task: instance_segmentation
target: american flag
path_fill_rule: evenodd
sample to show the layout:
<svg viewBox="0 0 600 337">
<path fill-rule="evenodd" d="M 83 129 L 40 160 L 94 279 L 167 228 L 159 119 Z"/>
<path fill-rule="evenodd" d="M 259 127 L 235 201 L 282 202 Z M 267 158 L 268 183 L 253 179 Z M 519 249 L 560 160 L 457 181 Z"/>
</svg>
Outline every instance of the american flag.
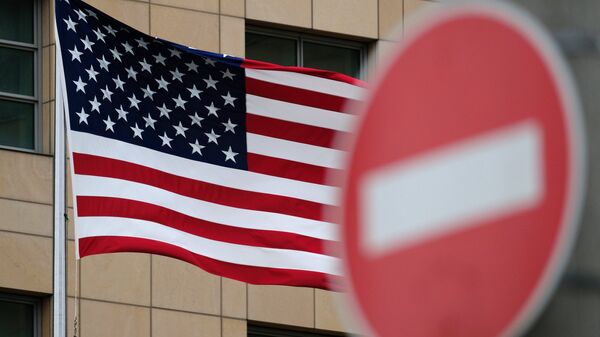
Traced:
<svg viewBox="0 0 600 337">
<path fill-rule="evenodd" d="M 348 100 L 356 100 L 363 90 L 361 82 L 340 74 L 304 68 L 285 67 L 197 50 L 146 35 L 77 0 L 56 0 L 56 21 L 59 47 L 58 70 L 62 66 L 61 92 L 66 102 L 69 148 L 71 153 L 76 236 L 78 257 L 113 252 L 141 252 L 165 255 L 189 262 L 211 273 L 255 284 L 276 284 L 329 288 L 340 272 L 337 258 L 328 252 L 327 245 L 337 240 L 337 226 L 324 218 L 324 209 L 338 205 L 338 187 L 326 184 L 325 177 L 329 170 L 341 170 L 345 153 L 331 142 L 335 134 L 349 132 L 354 118 L 342 110 Z"/>
</svg>

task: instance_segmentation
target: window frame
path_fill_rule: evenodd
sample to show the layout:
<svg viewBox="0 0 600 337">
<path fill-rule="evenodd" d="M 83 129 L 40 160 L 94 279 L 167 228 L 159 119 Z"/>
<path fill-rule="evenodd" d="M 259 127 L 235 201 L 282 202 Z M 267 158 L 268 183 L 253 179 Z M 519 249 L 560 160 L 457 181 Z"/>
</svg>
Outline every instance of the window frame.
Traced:
<svg viewBox="0 0 600 337">
<path fill-rule="evenodd" d="M 17 102 L 33 104 L 34 121 L 33 130 L 33 149 L 28 148 L 18 147 L 0 144 L 0 149 L 16 150 L 18 151 L 36 153 L 40 152 L 42 148 L 41 142 L 42 138 L 40 135 L 42 127 L 41 109 L 42 105 L 43 80 L 42 57 L 43 48 L 41 39 L 42 33 L 42 26 L 41 22 L 42 14 L 42 9 L 40 4 L 40 0 L 33 0 L 33 42 L 31 43 L 2 39 L 0 37 L 0 47 L 3 47 L 33 52 L 33 79 L 34 83 L 33 87 L 34 91 L 32 96 L 18 94 L 0 91 L 0 99 Z"/>
<path fill-rule="evenodd" d="M 303 67 L 304 65 L 304 42 L 319 44 L 356 50 L 359 52 L 360 62 L 359 79 L 364 80 L 367 76 L 368 47 L 366 43 L 340 38 L 336 38 L 318 35 L 310 33 L 290 31 L 289 30 L 269 28 L 252 25 L 247 25 L 246 28 L 245 33 L 251 33 L 287 39 L 296 41 L 296 55 L 298 66 Z"/>
<path fill-rule="evenodd" d="M 306 328 L 301 327 L 267 323 L 256 321 L 247 321 L 247 336 L 250 337 L 320 337 L 340 337 L 347 336 L 349 335 L 343 332 L 330 331 Z"/>
<path fill-rule="evenodd" d="M 33 337 L 42 337 L 42 302 L 41 298 L 14 294 L 4 293 L 0 293 L 0 300 L 15 303 L 28 304 L 33 306 Z"/>
</svg>

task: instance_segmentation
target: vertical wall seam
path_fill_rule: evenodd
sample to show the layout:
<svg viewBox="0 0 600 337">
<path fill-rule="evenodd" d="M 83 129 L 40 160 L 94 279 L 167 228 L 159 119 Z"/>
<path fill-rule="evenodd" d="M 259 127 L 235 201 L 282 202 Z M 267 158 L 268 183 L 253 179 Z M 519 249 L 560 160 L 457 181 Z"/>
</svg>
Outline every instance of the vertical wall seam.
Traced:
<svg viewBox="0 0 600 337">
<path fill-rule="evenodd" d="M 311 29 L 314 29 L 314 0 L 311 0 Z"/>
<path fill-rule="evenodd" d="M 377 0 L 377 14 L 376 12 L 377 20 L 377 39 L 380 39 L 381 37 L 381 31 L 380 26 L 381 28 L 381 24 L 380 19 L 381 21 L 380 12 L 380 1 L 382 0 Z"/>
<path fill-rule="evenodd" d="M 313 288 L 313 328 L 317 329 L 315 328 L 317 327 L 316 325 L 316 289 Z"/>
</svg>

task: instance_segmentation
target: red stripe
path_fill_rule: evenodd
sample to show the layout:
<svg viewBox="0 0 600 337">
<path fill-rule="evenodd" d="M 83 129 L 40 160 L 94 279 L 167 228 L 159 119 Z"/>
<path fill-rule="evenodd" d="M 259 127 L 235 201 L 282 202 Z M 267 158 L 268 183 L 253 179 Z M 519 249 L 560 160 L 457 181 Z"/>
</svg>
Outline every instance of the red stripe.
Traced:
<svg viewBox="0 0 600 337">
<path fill-rule="evenodd" d="M 283 66 L 275 64 L 259 61 L 248 59 L 243 60 L 242 67 L 246 68 L 279 71 L 283 71 L 299 73 L 323 78 L 338 81 L 362 87 L 366 87 L 367 86 L 366 82 L 360 80 L 349 76 L 331 71 L 311 68 L 288 66 Z"/>
<path fill-rule="evenodd" d="M 354 100 L 319 92 L 268 82 L 248 77 L 246 77 L 246 93 L 249 94 L 302 105 L 338 112 L 344 112 L 345 103 L 350 103 Z"/>
<path fill-rule="evenodd" d="M 293 161 L 251 153 L 247 153 L 248 170 L 254 172 L 274 176 L 318 184 L 324 185 L 328 174 L 340 173 L 340 170 L 322 167 Z"/>
<path fill-rule="evenodd" d="M 251 133 L 308 144 L 322 147 L 335 148 L 340 148 L 334 142 L 334 137 L 346 133 L 334 131 L 330 129 L 291 122 L 273 118 L 253 114 L 249 111 L 246 117 L 246 130 Z"/>
<path fill-rule="evenodd" d="M 96 156 L 87 154 L 73 153 L 74 170 L 76 174 L 116 178 L 145 184 L 156 187 L 182 195 L 214 203 L 238 208 L 284 214 L 322 221 L 322 205 L 314 202 L 288 197 L 242 190 L 217 185 L 175 175 L 137 164 L 124 161 Z"/>
<path fill-rule="evenodd" d="M 154 222 L 191 234 L 213 240 L 243 245 L 272 248 L 289 249 L 306 251 L 320 254 L 324 254 L 324 240 L 287 232 L 250 229 L 224 225 L 196 218 L 156 205 L 138 201 L 119 198 L 105 197 L 77 196 L 77 209 L 79 217 L 100 216 L 120 217 L 143 220 Z"/>
<path fill-rule="evenodd" d="M 158 241 L 129 237 L 107 236 L 79 238 L 79 249 L 80 257 L 106 253 L 123 252 L 137 252 L 164 255 L 188 262 L 201 268 L 210 273 L 253 284 L 274 284 L 311 287 L 326 289 L 337 287 L 341 278 L 329 276 L 327 274 L 309 271 L 260 267 L 249 266 L 224 262 L 193 253 L 180 247 Z"/>
</svg>

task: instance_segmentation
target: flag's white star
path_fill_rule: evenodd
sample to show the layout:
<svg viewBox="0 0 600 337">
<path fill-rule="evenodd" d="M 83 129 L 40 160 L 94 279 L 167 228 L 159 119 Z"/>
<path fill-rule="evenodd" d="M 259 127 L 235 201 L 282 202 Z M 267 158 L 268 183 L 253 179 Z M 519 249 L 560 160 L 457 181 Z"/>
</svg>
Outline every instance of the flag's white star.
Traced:
<svg viewBox="0 0 600 337">
<path fill-rule="evenodd" d="M 217 117 L 218 117 L 217 111 L 221 109 L 215 107 L 213 102 L 212 101 L 210 106 L 206 106 L 204 107 L 208 109 L 208 116 L 213 115 Z"/>
<path fill-rule="evenodd" d="M 103 54 L 102 59 L 98 59 L 99 64 L 101 69 L 105 69 L 106 71 L 110 70 L 108 68 L 108 66 L 110 63 L 110 62 L 106 60 L 104 55 Z"/>
<path fill-rule="evenodd" d="M 113 59 L 118 60 L 120 62 L 121 62 L 121 58 L 122 54 L 118 52 L 116 45 L 113 49 L 110 49 L 110 51 L 113 57 Z"/>
<path fill-rule="evenodd" d="M 95 33 L 97 40 L 97 41 L 101 41 L 105 43 L 104 37 L 105 38 L 107 36 L 103 33 L 102 32 L 99 27 L 95 30 L 92 31 Z"/>
<path fill-rule="evenodd" d="M 118 89 L 122 89 L 120 90 L 124 91 L 124 87 L 123 86 L 125 82 L 124 83 L 121 79 L 120 81 L 120 77 L 118 74 L 117 78 L 114 78 L 113 80 L 115 84 L 117 90 Z"/>
<path fill-rule="evenodd" d="M 72 81 L 75 83 L 76 87 L 76 92 L 81 91 L 84 93 L 85 93 L 85 86 L 88 84 L 81 80 L 81 76 L 78 77 L 80 78 L 76 81 Z"/>
<path fill-rule="evenodd" d="M 173 77 L 173 80 L 180 80 L 178 81 L 183 82 L 182 80 L 182 76 L 185 74 L 178 72 L 180 71 L 176 68 L 175 67 L 175 71 L 170 71 Z"/>
<path fill-rule="evenodd" d="M 87 35 L 86 34 L 85 39 L 84 39 L 79 40 L 83 43 L 84 47 L 84 50 L 88 49 L 93 52 L 92 47 L 95 43 L 90 41 Z"/>
<path fill-rule="evenodd" d="M 76 32 L 75 27 L 77 24 L 76 22 L 72 21 L 72 20 L 69 15 L 68 19 L 63 19 L 67 26 L 67 31 L 70 30 L 74 30 L 72 31 Z"/>
<path fill-rule="evenodd" d="M 170 142 L 174 139 L 169 138 L 166 133 L 165 131 L 163 134 L 163 136 L 159 136 L 159 137 L 162 141 L 162 146 L 169 146 L 167 147 L 171 148 Z"/>
<path fill-rule="evenodd" d="M 110 91 L 108 85 L 107 85 L 105 89 L 101 89 L 101 91 L 103 94 L 103 99 L 107 99 L 110 103 L 111 101 L 111 97 L 113 94 L 114 93 Z"/>
<path fill-rule="evenodd" d="M 173 49 L 169 49 L 171 55 L 169 56 L 174 57 L 181 58 L 181 52 L 179 50 L 172 48 Z"/>
<path fill-rule="evenodd" d="M 188 67 L 188 71 L 192 71 L 198 73 L 198 65 L 193 61 L 188 62 L 190 63 L 186 63 L 184 64 Z"/>
<path fill-rule="evenodd" d="M 194 84 L 192 88 L 189 88 L 186 90 L 190 91 L 190 98 L 196 97 L 196 98 L 200 99 L 200 98 L 199 94 L 203 92 L 202 91 L 197 89 L 195 85 Z"/>
<path fill-rule="evenodd" d="M 178 126 L 172 126 L 175 128 L 176 132 L 176 136 L 179 135 L 183 136 L 185 139 L 185 132 L 189 129 L 185 127 L 184 127 L 180 121 Z"/>
<path fill-rule="evenodd" d="M 199 144 L 197 138 L 194 143 L 189 143 L 192 148 L 192 154 L 197 153 L 201 155 L 202 155 L 202 153 L 201 151 L 205 146 Z"/>
<path fill-rule="evenodd" d="M 160 112 L 160 116 L 158 117 L 163 117 L 163 116 L 167 118 L 168 119 L 170 119 L 169 113 L 173 110 L 168 109 L 164 103 L 163 103 L 162 107 L 157 107 L 157 108 Z"/>
<path fill-rule="evenodd" d="M 130 66 L 127 70 L 126 68 L 128 78 L 133 78 L 135 82 L 137 80 L 136 77 L 138 73 L 138 72 L 134 70 L 132 66 Z"/>
<path fill-rule="evenodd" d="M 144 48 L 144 49 L 148 50 L 148 42 L 144 41 L 144 39 L 142 38 L 138 38 L 140 39 L 136 39 L 134 40 L 138 43 L 138 47 Z"/>
<path fill-rule="evenodd" d="M 222 75 L 223 73 L 223 78 L 228 78 L 232 80 L 235 78 L 233 77 L 237 75 L 231 72 L 230 71 L 228 67 L 225 71 L 221 71 Z"/>
<path fill-rule="evenodd" d="M 87 125 L 88 123 L 87 118 L 90 116 L 84 110 L 83 106 L 80 113 L 76 113 L 79 117 L 79 124 L 84 123 Z"/>
<path fill-rule="evenodd" d="M 163 65 L 167 65 L 165 63 L 166 58 L 159 53 L 158 55 L 154 55 L 155 63 L 159 63 Z"/>
<path fill-rule="evenodd" d="M 173 98 L 174 101 L 176 105 L 176 107 L 182 107 L 180 108 L 185 109 L 185 104 L 188 102 L 181 98 L 181 95 L 178 95 L 178 98 Z"/>
<path fill-rule="evenodd" d="M 189 117 L 190 117 L 192 121 L 191 123 L 192 127 L 195 123 L 196 124 L 200 127 L 201 127 L 201 121 L 205 118 L 200 117 L 195 111 L 194 115 L 190 115 Z"/>
<path fill-rule="evenodd" d="M 217 139 L 221 136 L 216 134 L 215 134 L 213 130 L 212 128 L 210 133 L 205 133 L 205 134 L 208 138 L 208 143 L 213 142 L 218 145 Z"/>
<path fill-rule="evenodd" d="M 149 85 L 147 85 L 147 87 L 145 89 L 143 88 L 140 89 L 144 92 L 144 98 L 145 98 L 149 97 L 151 101 L 152 99 L 153 101 L 153 95 L 157 92 L 152 91 Z"/>
<path fill-rule="evenodd" d="M 98 19 L 97 15 L 96 14 L 96 13 L 91 10 L 87 9 L 85 9 L 89 16 L 91 16 L 95 18 L 96 19 Z"/>
<path fill-rule="evenodd" d="M 116 110 L 118 114 L 119 115 L 117 120 L 121 119 L 125 119 L 123 120 L 127 121 L 127 114 L 130 112 L 125 111 L 121 105 L 119 109 L 116 109 Z"/>
<path fill-rule="evenodd" d="M 216 90 L 216 85 L 218 82 L 217 80 L 213 80 L 211 76 L 209 75 L 210 76 L 206 79 L 203 79 L 204 82 L 205 80 L 207 87 L 207 89 L 212 87 L 213 88 Z"/>
<path fill-rule="evenodd" d="M 141 139 L 143 139 L 142 136 L 143 129 L 139 128 L 137 124 L 138 123 L 135 123 L 135 127 L 130 127 L 131 129 L 134 133 L 133 138 L 138 137 Z"/>
<path fill-rule="evenodd" d="M 80 9 L 76 10 L 75 12 L 78 16 L 78 20 L 84 20 L 82 21 L 87 22 L 87 18 L 86 20 L 87 15 Z"/>
<path fill-rule="evenodd" d="M 89 102 L 92 106 L 91 111 L 95 111 L 94 110 L 100 113 L 99 106 L 100 108 L 101 103 L 97 101 L 97 97 L 95 96 L 94 95 L 94 100 Z"/>
<path fill-rule="evenodd" d="M 221 96 L 224 100 L 225 101 L 224 105 L 228 105 L 228 104 L 234 107 L 235 107 L 234 101 L 238 98 L 236 98 L 231 96 L 229 91 L 226 96 L 221 95 Z"/>
<path fill-rule="evenodd" d="M 128 52 L 132 54 L 133 55 L 134 55 L 133 48 L 128 42 L 123 42 L 125 43 L 122 43 L 123 48 L 124 46 L 125 52 Z"/>
<path fill-rule="evenodd" d="M 91 64 L 89 69 L 86 69 L 86 71 L 88 74 L 89 80 L 93 80 L 92 79 L 97 82 L 96 75 L 100 74 L 98 73 L 100 72 L 96 72 L 93 66 Z"/>
<path fill-rule="evenodd" d="M 106 120 L 103 120 L 106 126 L 105 132 L 106 131 L 110 130 L 114 133 L 113 125 L 114 127 L 115 123 L 110 119 L 110 115 L 109 117 L 108 115 Z"/>
<path fill-rule="evenodd" d="M 225 126 L 225 130 L 224 132 L 230 131 L 235 134 L 235 127 L 238 125 L 231 122 L 229 118 L 227 122 L 228 123 L 221 123 Z"/>
<path fill-rule="evenodd" d="M 221 151 L 225 154 L 226 158 L 225 161 L 231 160 L 235 163 L 236 162 L 235 157 L 238 153 L 232 151 L 232 149 L 230 145 L 228 151 Z"/>
<path fill-rule="evenodd" d="M 103 26 L 107 31 L 108 33 L 116 37 L 116 35 L 117 31 L 112 28 L 113 27 L 109 25 L 105 25 Z"/>
<path fill-rule="evenodd" d="M 217 65 L 215 63 L 216 61 L 210 58 L 206 57 L 204 59 L 206 65 L 210 65 L 214 67 Z"/>
<path fill-rule="evenodd" d="M 148 117 L 143 117 L 144 121 L 146 122 L 145 127 L 152 127 L 150 128 L 155 129 L 154 124 L 155 124 L 157 120 L 153 119 L 150 114 L 149 112 L 147 116 Z"/>
<path fill-rule="evenodd" d="M 130 101 L 130 108 L 134 107 L 139 110 L 139 109 L 138 105 L 141 101 L 137 99 L 134 93 L 132 93 L 132 97 L 130 97 L 126 98 Z"/>
<path fill-rule="evenodd" d="M 161 79 L 159 81 L 157 78 L 156 83 L 157 81 L 159 88 L 158 86 L 159 91 L 161 89 L 165 89 L 163 90 L 168 91 L 168 90 L 167 86 L 171 83 L 167 82 L 161 75 Z"/>
<path fill-rule="evenodd" d="M 142 70 L 140 71 L 149 71 L 147 72 L 151 73 L 151 66 L 150 64 L 146 62 L 145 57 L 142 62 L 141 60 L 139 63 L 142 67 Z"/>
<path fill-rule="evenodd" d="M 73 50 L 67 50 L 71 53 L 72 57 L 72 60 L 70 61 L 76 60 L 80 62 L 81 62 L 80 56 L 84 53 L 79 52 L 76 46 L 74 46 Z"/>
</svg>

